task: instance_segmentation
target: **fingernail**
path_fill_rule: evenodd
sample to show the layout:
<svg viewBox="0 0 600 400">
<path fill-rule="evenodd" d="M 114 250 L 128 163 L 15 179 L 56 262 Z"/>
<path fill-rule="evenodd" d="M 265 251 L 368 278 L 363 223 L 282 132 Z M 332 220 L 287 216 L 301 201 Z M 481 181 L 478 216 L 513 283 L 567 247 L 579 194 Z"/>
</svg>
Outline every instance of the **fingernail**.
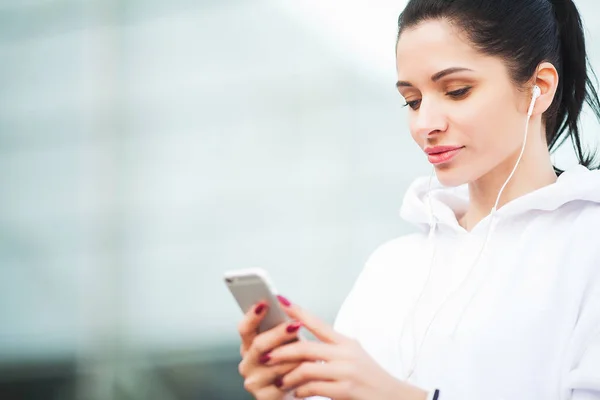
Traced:
<svg viewBox="0 0 600 400">
<path fill-rule="evenodd" d="M 302 325 L 302 323 L 300 322 L 296 322 L 291 324 L 286 328 L 286 329 L 288 333 L 293 333 L 299 330 Z"/>
<path fill-rule="evenodd" d="M 255 309 L 255 314 L 257 314 L 257 315 L 261 313 L 263 313 L 261 312 L 265 309 L 265 305 L 266 304 L 262 303 L 258 305 L 257 305 Z"/>
<path fill-rule="evenodd" d="M 283 386 L 283 382 L 281 377 L 277 377 L 274 382 L 274 384 L 277 388 L 281 388 Z"/>
<path fill-rule="evenodd" d="M 261 364 L 265 364 L 271 360 L 269 353 L 265 353 L 267 354 L 263 354 L 259 359 L 259 361 Z"/>
<path fill-rule="evenodd" d="M 280 295 L 277 296 L 277 297 L 280 303 L 285 306 L 287 307 L 291 305 L 290 301 L 288 300 L 284 297 Z"/>
</svg>

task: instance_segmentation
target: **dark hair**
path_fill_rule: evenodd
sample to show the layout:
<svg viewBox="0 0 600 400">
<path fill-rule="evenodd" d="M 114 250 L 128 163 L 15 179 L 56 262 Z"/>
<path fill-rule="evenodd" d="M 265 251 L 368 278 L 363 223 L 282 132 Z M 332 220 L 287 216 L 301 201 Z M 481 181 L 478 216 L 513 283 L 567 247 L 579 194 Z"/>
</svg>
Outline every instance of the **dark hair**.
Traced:
<svg viewBox="0 0 600 400">
<path fill-rule="evenodd" d="M 485 54 L 504 58 L 514 83 L 521 86 L 530 81 L 540 63 L 546 61 L 554 65 L 559 75 L 558 88 L 552 104 L 543 116 L 546 127 L 546 137 L 549 151 L 553 152 L 570 137 L 579 163 L 591 169 L 600 169 L 594 154 L 586 153 L 583 149 L 578 124 L 584 100 L 600 121 L 600 100 L 589 75 L 597 79 L 587 58 L 582 24 L 578 10 L 572 0 L 410 0 L 398 19 L 398 40 L 403 30 L 428 20 L 443 19 L 464 32 L 477 50 Z M 555 167 L 557 174 L 564 172 Z"/>
</svg>

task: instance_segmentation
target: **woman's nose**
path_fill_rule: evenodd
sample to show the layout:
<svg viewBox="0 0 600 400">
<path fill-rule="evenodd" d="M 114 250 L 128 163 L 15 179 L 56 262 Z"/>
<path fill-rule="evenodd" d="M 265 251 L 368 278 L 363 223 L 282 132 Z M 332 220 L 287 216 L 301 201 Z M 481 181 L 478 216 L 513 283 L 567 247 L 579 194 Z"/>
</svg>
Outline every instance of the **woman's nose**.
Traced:
<svg viewBox="0 0 600 400">
<path fill-rule="evenodd" d="M 443 132 L 447 129 L 447 119 L 445 116 L 441 107 L 432 102 L 428 102 L 423 99 L 418 110 L 417 109 L 413 115 L 412 127 L 414 133 L 422 140 L 426 140 L 431 135 L 436 133 Z"/>
</svg>

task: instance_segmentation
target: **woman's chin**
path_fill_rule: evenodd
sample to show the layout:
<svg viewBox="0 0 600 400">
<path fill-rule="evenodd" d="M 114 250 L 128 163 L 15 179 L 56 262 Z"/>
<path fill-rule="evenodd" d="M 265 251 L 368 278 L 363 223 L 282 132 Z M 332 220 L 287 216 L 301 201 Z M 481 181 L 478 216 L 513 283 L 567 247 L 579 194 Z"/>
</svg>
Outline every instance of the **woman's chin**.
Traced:
<svg viewBox="0 0 600 400">
<path fill-rule="evenodd" d="M 458 168 L 453 168 L 449 166 L 442 166 L 435 168 L 437 178 L 441 185 L 447 187 L 455 187 L 463 185 L 469 181 L 468 177 Z"/>
</svg>

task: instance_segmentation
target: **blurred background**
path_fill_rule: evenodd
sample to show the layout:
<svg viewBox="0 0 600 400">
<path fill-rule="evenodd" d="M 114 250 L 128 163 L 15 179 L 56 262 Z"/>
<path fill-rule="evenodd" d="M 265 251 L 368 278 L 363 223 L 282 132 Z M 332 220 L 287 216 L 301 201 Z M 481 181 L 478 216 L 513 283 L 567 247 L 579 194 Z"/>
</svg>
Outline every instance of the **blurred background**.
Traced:
<svg viewBox="0 0 600 400">
<path fill-rule="evenodd" d="M 404 191 L 415 177 L 429 173 L 428 165 L 411 140 L 406 125 L 406 111 L 396 89 L 394 48 L 397 18 L 406 1 L 279 0 L 267 1 L 209 0 L 0 0 L 0 399 L 161 399 L 248 400 L 237 372 L 239 342 L 235 328 L 242 314 L 221 279 L 225 270 L 252 267 L 266 268 L 282 294 L 330 322 L 370 253 L 380 244 L 413 229 L 397 217 Z M 600 8 L 595 0 L 576 1 L 585 19 L 592 62 L 598 66 L 600 26 L 594 22 Z M 574 161 L 568 145 L 556 157 L 561 168 Z M 599 127 L 586 116 L 583 130 L 592 141 Z"/>
</svg>

